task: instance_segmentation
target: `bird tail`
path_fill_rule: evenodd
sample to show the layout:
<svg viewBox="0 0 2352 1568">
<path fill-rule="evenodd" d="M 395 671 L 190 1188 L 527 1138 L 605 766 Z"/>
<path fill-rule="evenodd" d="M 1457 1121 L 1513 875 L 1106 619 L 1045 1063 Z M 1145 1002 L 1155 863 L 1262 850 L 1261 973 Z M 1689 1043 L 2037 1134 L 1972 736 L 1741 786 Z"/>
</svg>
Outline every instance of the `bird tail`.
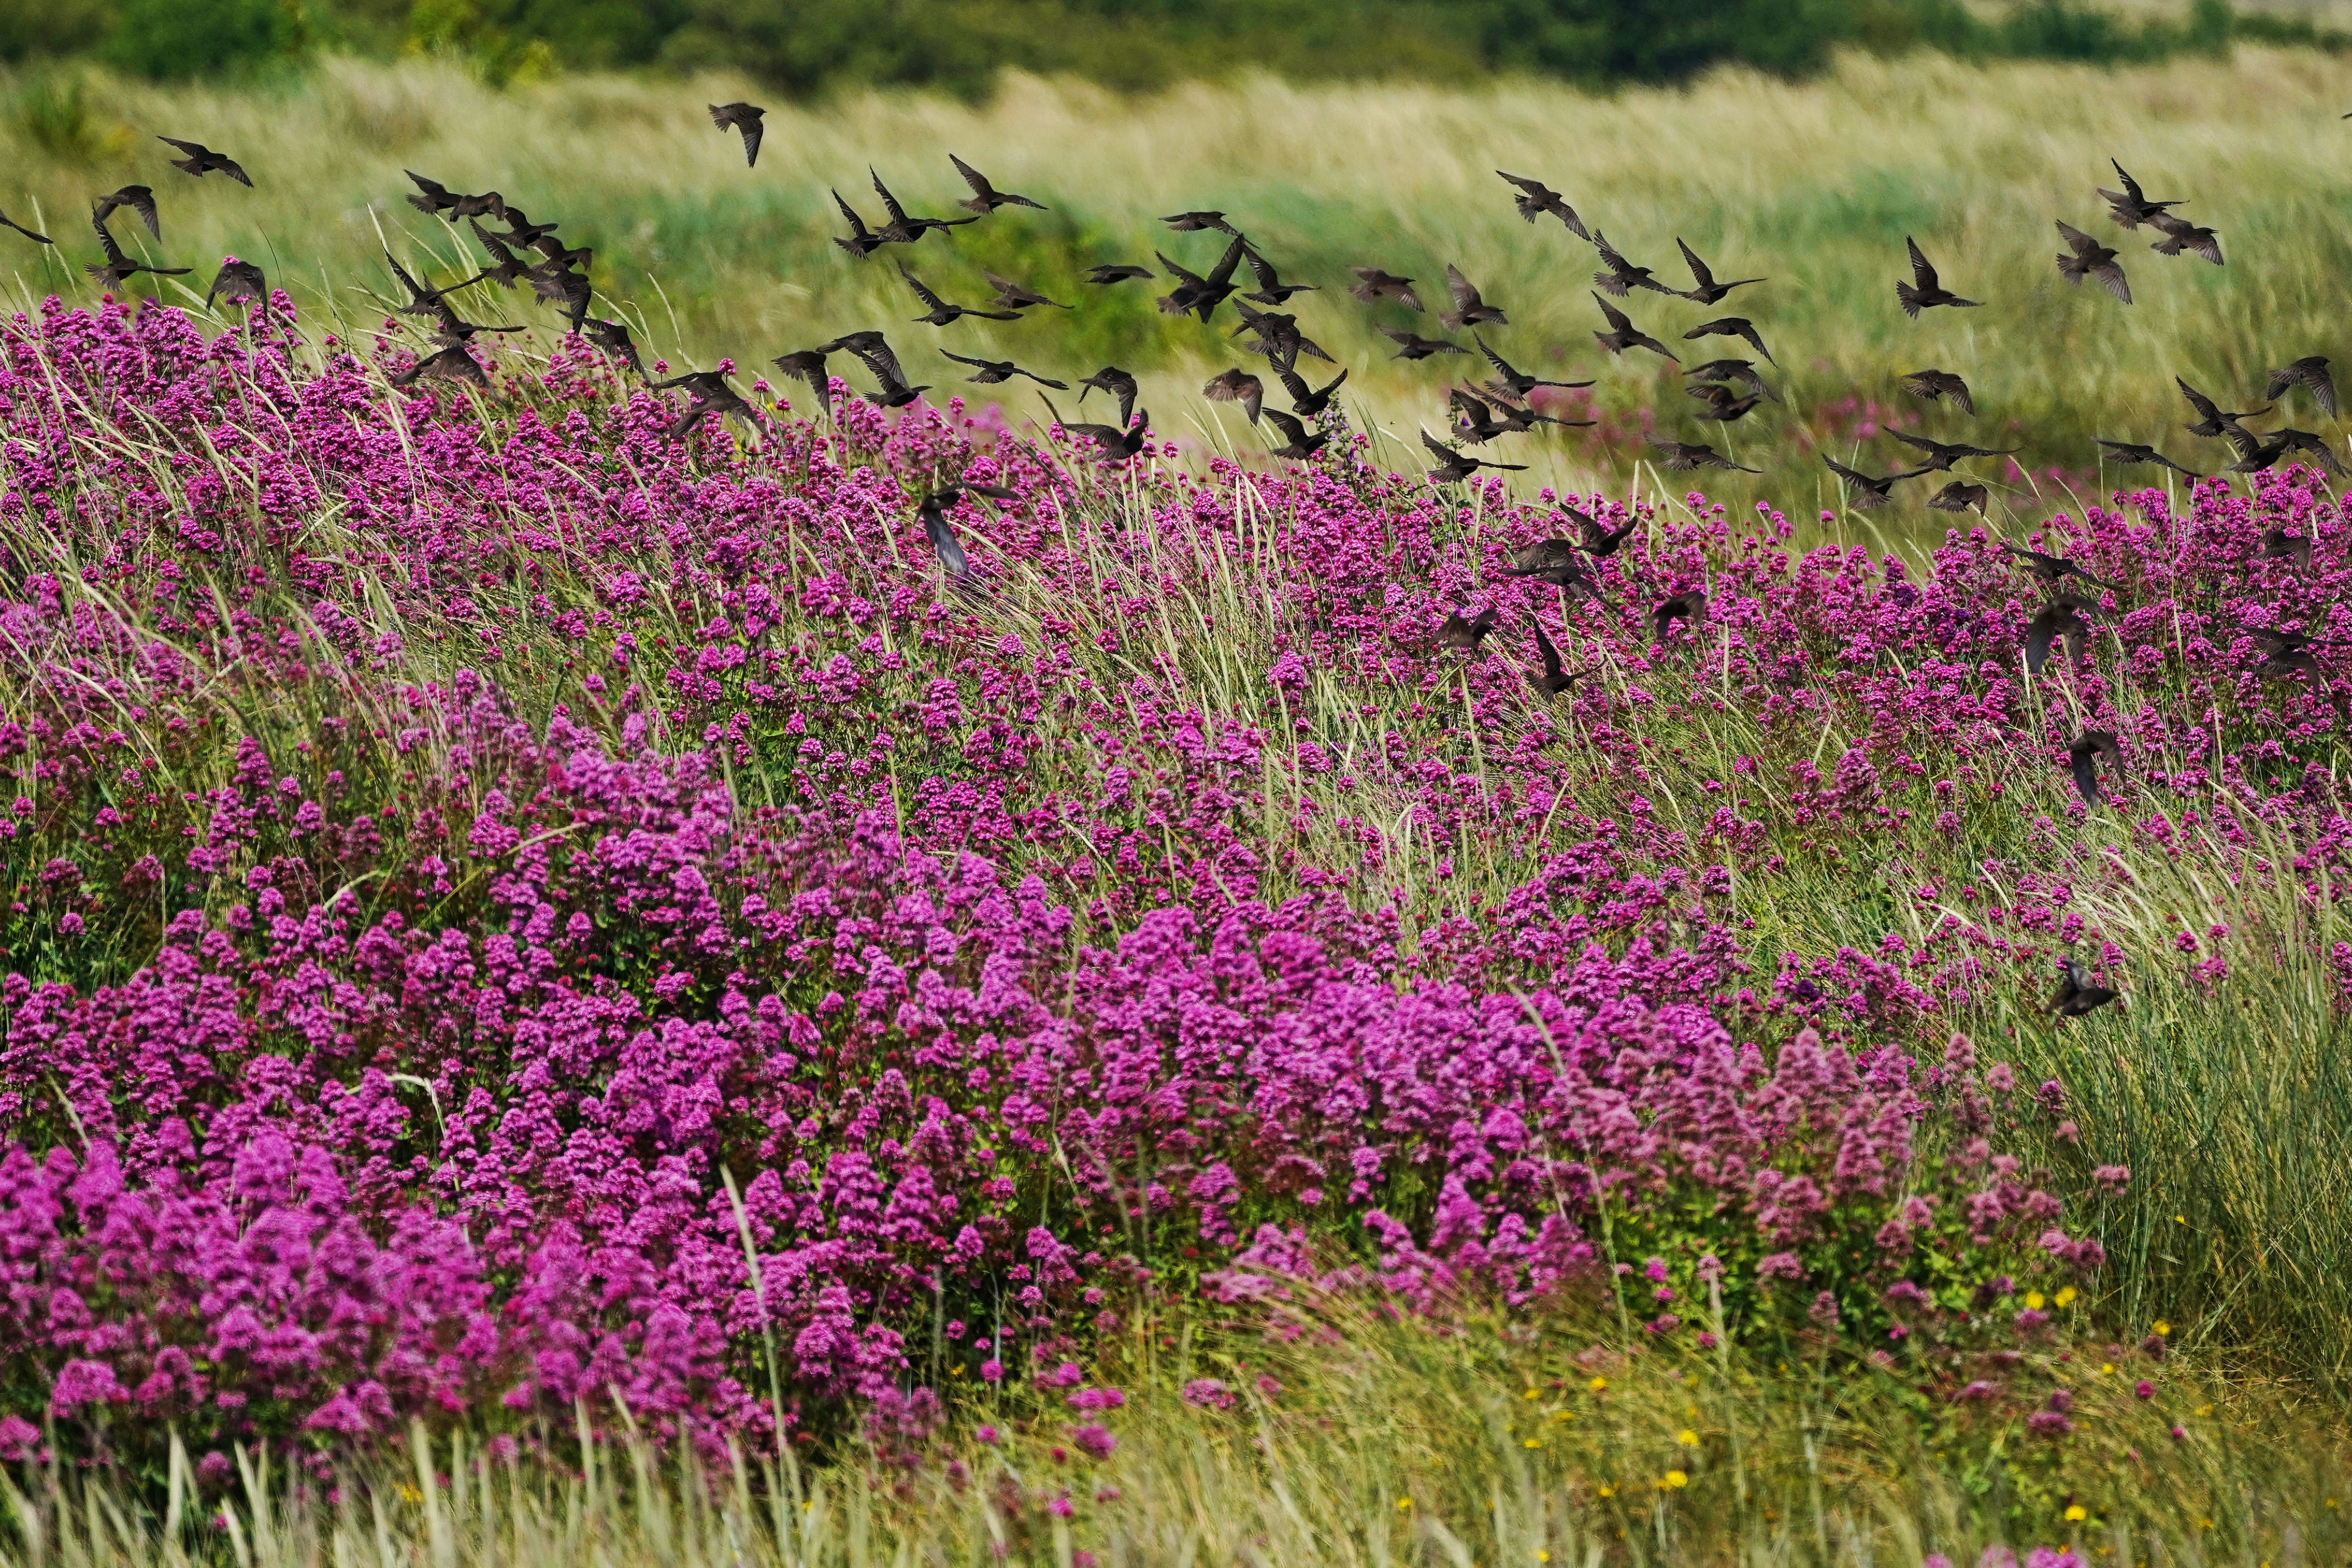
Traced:
<svg viewBox="0 0 2352 1568">
<path fill-rule="evenodd" d="M 1594 284 L 1604 292 L 1615 298 L 1627 298 L 1629 291 L 1627 285 L 1613 272 L 1596 272 L 1593 276 Z"/>
<path fill-rule="evenodd" d="M 2079 285 L 2087 274 L 2087 265 L 2078 256 L 2069 255 L 2057 257 L 2058 271 L 2071 283 Z"/>
<path fill-rule="evenodd" d="M 1897 283 L 1896 289 L 1898 301 L 1907 317 L 1916 320 L 1921 307 L 1918 292 L 1915 287 L 1906 283 Z"/>
</svg>

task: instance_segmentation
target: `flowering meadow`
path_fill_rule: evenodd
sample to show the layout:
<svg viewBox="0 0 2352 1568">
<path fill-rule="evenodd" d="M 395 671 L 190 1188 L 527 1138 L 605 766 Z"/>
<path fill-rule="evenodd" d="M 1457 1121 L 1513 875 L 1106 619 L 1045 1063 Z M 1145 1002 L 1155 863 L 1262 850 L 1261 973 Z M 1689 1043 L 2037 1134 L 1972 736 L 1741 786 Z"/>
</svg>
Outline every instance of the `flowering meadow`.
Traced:
<svg viewBox="0 0 2352 1568">
<path fill-rule="evenodd" d="M 488 387 L 389 388 L 405 348 L 305 335 L 283 294 L 245 321 L 56 300 L 0 324 L 0 1454 L 103 1461 L 219 1489 L 249 1451 L 323 1467 L 416 1431 L 538 1450 L 625 1428 L 682 1454 L 828 1454 L 854 1442 L 919 1469 L 973 1433 L 1107 1466 L 1146 1405 L 1231 1422 L 1312 1398 L 1273 1366 L 1349 1337 L 1476 1322 L 1542 1413 L 1714 1366 L 1874 1389 L 1927 1451 L 1977 1456 L 1956 1496 L 2066 1527 L 2124 1503 L 2074 1495 L 2070 1453 L 2221 1442 L 2207 1367 L 2330 1387 L 2352 1312 L 2329 1196 L 2352 1140 L 2334 1048 L 2352 956 L 2334 910 L 2347 856 L 2331 613 L 2352 568 L 2335 502 L 2306 470 L 2064 504 L 2027 543 L 2084 563 L 2084 638 L 2031 674 L 2020 653 L 2045 591 L 1981 525 L 1915 549 L 1839 542 L 1843 524 L 1675 497 L 1518 497 L 1388 473 L 1384 438 L 1341 436 L 1314 463 L 1269 473 L 1166 442 L 1108 468 L 1090 446 L 928 405 L 886 414 L 838 392 L 827 420 L 763 387 L 759 423 L 667 438 L 677 411 L 577 340 L 501 361 Z M 1633 529 L 1581 594 L 1507 572 L 1512 551 L 1574 529 L 1556 503 Z M 1639 1480 L 1658 1500 L 1734 1484 L 1727 1439 L 1671 1414 Z M 947 510 L 964 570 L 943 568 L 916 502 L 953 483 L 1004 487 Z M 2121 999 L 2077 1019 L 2049 1015 L 2061 956 Z M 2118 737 L 2094 803 L 2076 789 L 2067 747 L 2087 727 Z M 1582 680 L 1540 691 L 1538 628 Z M 1573 1471 L 1561 1483 L 1594 1508 L 1630 1480 Z M 2263 631 L 2305 632 L 2320 657 L 2282 663 Z M 1465 649 L 1441 628 L 1485 609 L 1495 629 Z"/>
</svg>

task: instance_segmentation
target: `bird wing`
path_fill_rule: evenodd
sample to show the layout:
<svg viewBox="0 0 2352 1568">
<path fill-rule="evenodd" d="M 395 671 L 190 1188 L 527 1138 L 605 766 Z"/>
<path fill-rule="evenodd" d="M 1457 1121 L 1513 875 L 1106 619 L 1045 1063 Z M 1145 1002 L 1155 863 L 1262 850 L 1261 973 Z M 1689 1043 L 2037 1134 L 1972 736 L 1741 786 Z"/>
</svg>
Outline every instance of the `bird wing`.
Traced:
<svg viewBox="0 0 2352 1568">
<path fill-rule="evenodd" d="M 1169 275 L 1195 288 L 1203 288 L 1207 287 L 1207 280 L 1200 275 L 1192 272 L 1170 259 L 1164 254 L 1154 251 L 1155 256 L 1168 271 Z"/>
<path fill-rule="evenodd" d="M 1593 242 L 1601 259 L 1612 271 L 1622 273 L 1630 270 L 1630 264 L 1600 234 L 1596 233 Z"/>
<path fill-rule="evenodd" d="M 901 265 L 898 268 L 908 286 L 923 302 L 934 309 L 946 309 L 946 302 Z"/>
<path fill-rule="evenodd" d="M 2324 412 L 2332 416 L 2336 413 L 2336 396 L 2331 372 L 2325 364 L 2306 366 L 2303 375 L 2304 383 L 2312 391 Z"/>
<path fill-rule="evenodd" d="M 1923 290 L 1931 290 L 1938 287 L 1937 271 L 1916 245 L 1915 239 L 1906 235 L 1906 246 L 1914 274 L 1915 286 Z"/>
<path fill-rule="evenodd" d="M 1693 276 L 1697 287 L 1694 292 L 1712 289 L 1716 280 L 1706 264 L 1677 235 L 1676 243 Z"/>
<path fill-rule="evenodd" d="M 2212 400 L 2189 385 L 2184 380 L 2176 376 L 2176 383 L 2185 397 L 2203 420 L 2219 422 L 2221 412 Z"/>
<path fill-rule="evenodd" d="M 1613 331 L 1623 332 L 1632 329 L 1631 319 L 1596 293 L 1592 296 L 1608 320 Z"/>
<path fill-rule="evenodd" d="M 2116 168 L 2119 179 L 2131 201 L 2136 204 L 2144 204 L 2144 192 L 2138 183 L 2124 170 L 2118 162 L 2111 158 L 2111 165 Z"/>
<path fill-rule="evenodd" d="M 1557 650 L 1538 624 L 1532 628 L 1547 679 L 1559 680 L 1562 674 L 1561 663 Z"/>
<path fill-rule="evenodd" d="M 1272 421 L 1286 437 L 1286 444 L 1296 444 L 1304 441 L 1307 434 L 1303 423 L 1295 417 L 1279 410 L 1267 409 L 1264 411 L 1264 418 Z"/>
<path fill-rule="evenodd" d="M 2126 305 L 2133 303 L 2127 279 L 2121 267 L 2111 256 L 2109 259 L 2092 267 L 2091 274 L 2113 295 Z"/>
<path fill-rule="evenodd" d="M 1458 310 L 1466 311 L 1478 308 L 1483 304 L 1479 292 L 1454 265 L 1449 263 L 1445 268 L 1446 285 Z"/>
<path fill-rule="evenodd" d="M 862 217 L 850 206 L 835 189 L 831 193 L 840 213 L 852 228 L 854 235 L 861 238 L 869 237 L 870 232 Z"/>
<path fill-rule="evenodd" d="M 996 193 L 986 178 L 959 157 L 951 152 L 950 156 L 950 162 L 976 195 L 984 198 Z"/>
<path fill-rule="evenodd" d="M 1265 291 L 1273 291 L 1280 287 L 1280 280 L 1275 268 L 1252 247 L 1244 246 L 1244 256 L 1260 288 Z"/>
<path fill-rule="evenodd" d="M 1245 239 L 1236 234 L 1217 264 L 1204 281 L 1208 286 L 1222 287 L 1229 284 L 1241 264 L 1247 246 Z"/>
<path fill-rule="evenodd" d="M 2055 225 L 2064 240 L 2078 257 L 2086 257 L 2095 250 L 2100 248 L 2097 242 L 2089 235 L 2061 220 Z"/>
<path fill-rule="evenodd" d="M 878 174 L 869 165 L 869 172 L 873 188 L 884 202 L 887 212 L 894 222 L 902 225 L 908 221 L 908 214 L 895 197 L 879 179 Z"/>
</svg>

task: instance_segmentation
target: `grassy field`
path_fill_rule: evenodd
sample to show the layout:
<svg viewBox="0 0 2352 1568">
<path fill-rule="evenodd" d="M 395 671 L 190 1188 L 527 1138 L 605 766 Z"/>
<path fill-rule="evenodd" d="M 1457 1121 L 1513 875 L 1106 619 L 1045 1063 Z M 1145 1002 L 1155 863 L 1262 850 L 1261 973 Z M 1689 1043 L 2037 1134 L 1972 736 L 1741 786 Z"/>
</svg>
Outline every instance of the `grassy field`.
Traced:
<svg viewBox="0 0 2352 1568">
<path fill-rule="evenodd" d="M 2087 1431 L 2066 1462 L 2003 1458 L 2000 1440 L 1936 1452 L 1910 1437 L 1900 1391 L 1740 1358 L 1622 1358 L 1576 1350 L 1586 1325 L 1476 1320 L 1443 1333 L 1312 1299 L 1294 1303 L 1292 1343 L 1185 1330 L 1156 1377 L 1130 1378 L 1115 1452 L 1089 1458 L 1055 1443 L 1050 1413 L 982 1409 L 939 1441 L 857 1443 L 797 1462 L 651 1445 L 621 1429 L 571 1449 L 570 1465 L 417 1427 L 378 1458 L 321 1478 L 241 1452 L 232 1471 L 199 1488 L 184 1454 L 158 1500 L 71 1470 L 29 1467 L 0 1490 L 24 1568 L 201 1563 L 247 1568 L 457 1568 L 590 1563 L 604 1568 L 880 1568 L 992 1563 L 1067 1568 L 1312 1562 L 1350 1568 L 1603 1568 L 1734 1563 L 1748 1568 L 2068 1561 L 2101 1564 L 2330 1562 L 2351 1542 L 2352 1455 L 2333 1416 L 2277 1387 L 2186 1375 L 2160 1406 L 2136 1398 L 2128 1378 L 2087 1376 L 2079 1407 Z M 1208 1404 L 1181 1396 L 1181 1380 L 1210 1373 L 1226 1392 Z"/>
<path fill-rule="evenodd" d="M 1590 99 L 1565 89 L 1191 88 L 1139 103 L 1018 78 L 984 108 L 909 97 L 854 97 L 820 109 L 775 108 L 758 170 L 709 126 L 700 106 L 752 92 L 745 82 L 576 78 L 493 92 L 447 67 L 335 62 L 273 88 L 230 92 L 93 80 L 78 103 L 62 77 L 18 77 L 0 94 L 0 206 L 44 221 L 64 244 L 55 254 L 12 243 L 5 262 L 22 292 L 85 298 L 88 196 L 137 177 L 162 193 L 165 258 L 205 278 L 225 252 L 257 257 L 299 299 L 373 321 L 380 234 L 405 255 L 457 256 L 453 236 L 404 205 L 408 167 L 463 189 L 498 188 L 595 249 L 609 304 L 676 363 L 751 365 L 855 327 L 889 327 L 919 381 L 987 398 L 929 348 L 1005 355 L 1063 380 L 1113 361 L 1140 372 L 1160 427 L 1177 436 L 1252 444 L 1236 414 L 1203 403 L 1198 383 L 1237 358 L 1208 327 L 1159 316 L 1148 284 L 1099 290 L 1074 280 L 1080 267 L 1168 254 L 1204 268 L 1216 248 L 1153 221 L 1181 207 L 1224 208 L 1286 271 L 1325 287 L 1297 301 L 1304 327 L 1348 366 L 1360 411 L 1395 433 L 1444 424 L 1443 388 L 1475 361 L 1397 365 L 1372 327 L 1408 319 L 1358 306 L 1339 291 L 1349 264 L 1374 263 L 1435 286 L 1451 260 L 1513 313 L 1491 340 L 1527 369 L 1596 382 L 1602 427 L 1517 443 L 1532 484 L 1625 486 L 1651 426 L 1703 439 L 1670 366 L 1639 351 L 1612 362 L 1592 344 L 1591 249 L 1553 224 L 1522 225 L 1494 168 L 1545 177 L 1626 253 L 1679 283 L 1678 235 L 1729 277 L 1769 277 L 1715 309 L 1636 294 L 1634 319 L 1666 339 L 1715 313 L 1750 314 L 1781 361 L 1787 399 L 1727 429 L 1731 447 L 1771 474 L 1717 486 L 1728 499 L 1769 492 L 1790 509 L 1838 497 L 1814 450 L 1885 472 L 1908 450 L 1860 439 L 1880 417 L 1920 417 L 1931 434 L 2021 447 L 2028 472 L 2092 476 L 2098 435 L 2158 443 L 2195 467 L 2218 467 L 2223 449 L 2183 435 L 2175 372 L 2242 406 L 2273 364 L 2336 349 L 2338 280 L 2352 257 L 2352 183 L 2342 156 L 2352 65 L 2318 55 L 2252 52 L 2128 72 L 1848 59 L 1831 78 L 1796 87 L 1735 71 L 1689 88 Z M 830 185 L 870 212 L 869 162 L 920 213 L 961 196 L 950 151 L 1046 204 L 856 263 L 832 246 Z M 2221 234 L 2227 267 L 2157 256 L 2108 223 L 2095 194 L 2111 154 Z M 904 259 L 950 298 L 976 303 L 983 267 L 1081 305 L 1016 323 L 919 327 L 890 262 Z M 2138 303 L 2063 285 L 2053 267 L 2056 217 L 2119 242 Z M 1910 234 L 1983 308 L 1906 320 L 1892 299 Z M 258 188 L 187 181 L 163 164 L 158 131 L 235 150 Z M 1973 421 L 1906 399 L 1895 378 L 1931 364 L 1968 375 L 1982 413 Z M 2045 480 L 2013 476 L 2005 497 L 2023 515 L 2056 499 Z M 477 314 L 545 322 L 528 301 L 481 298 Z M 1012 395 L 1011 418 L 1043 415 L 1034 393 Z M 1690 346 L 1689 363 L 1725 351 L 1718 338 Z M 1919 519 L 1916 486 L 1897 517 Z"/>
</svg>

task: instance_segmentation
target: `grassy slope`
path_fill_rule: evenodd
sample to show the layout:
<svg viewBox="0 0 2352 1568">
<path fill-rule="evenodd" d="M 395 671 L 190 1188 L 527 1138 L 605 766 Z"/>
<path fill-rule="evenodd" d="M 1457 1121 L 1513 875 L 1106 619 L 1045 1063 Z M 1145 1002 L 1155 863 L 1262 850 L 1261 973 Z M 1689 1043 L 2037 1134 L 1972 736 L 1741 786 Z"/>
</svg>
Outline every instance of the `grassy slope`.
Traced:
<svg viewBox="0 0 2352 1568">
<path fill-rule="evenodd" d="M 379 278 L 378 226 L 404 247 L 452 242 L 401 203 L 406 166 L 464 188 L 498 187 L 599 251 L 599 277 L 675 361 L 751 364 L 852 327 L 904 322 L 908 298 L 883 259 L 856 265 L 831 246 L 830 184 L 870 209 L 869 161 L 921 212 L 963 193 L 945 159 L 952 149 L 1055 210 L 1000 218 L 895 253 L 953 298 L 974 299 L 983 265 L 1085 302 L 1075 318 L 896 329 L 919 380 L 959 385 L 928 347 L 984 348 L 1066 377 L 1111 360 L 1148 372 L 1148 403 L 1172 434 L 1214 427 L 1197 382 L 1233 359 L 1206 328 L 1158 317 L 1143 287 L 1098 291 L 1070 281 L 1077 267 L 1165 249 L 1199 267 L 1215 247 L 1159 228 L 1154 216 L 1185 204 L 1224 207 L 1295 275 L 1333 285 L 1359 260 L 1433 280 L 1454 260 L 1514 313 L 1496 342 L 1527 366 L 1600 378 L 1595 396 L 1620 438 L 1559 434 L 1543 443 L 1528 482 L 1627 484 L 1644 406 L 1693 433 L 1677 380 L 1650 355 L 1612 364 L 1591 343 L 1591 249 L 1550 223 L 1530 229 L 1514 216 L 1495 166 L 1546 176 L 1630 255 L 1672 278 L 1678 235 L 1731 276 L 1772 276 L 1717 309 L 1637 295 L 1635 319 L 1664 337 L 1713 313 L 1752 313 L 1787 367 L 1791 401 L 1732 428 L 1740 452 L 1795 465 L 1769 492 L 1794 511 L 1823 476 L 1797 438 L 1848 455 L 1870 402 L 1899 403 L 1894 379 L 1929 363 L 1964 371 L 1979 389 L 1981 419 L 1927 410 L 1927 429 L 2026 449 L 2030 467 L 2088 474 L 2093 434 L 2151 441 L 2210 466 L 2221 450 L 2179 434 L 2174 371 L 2228 396 L 2251 396 L 2269 365 L 2336 348 L 2336 279 L 2352 257 L 2338 100 L 2352 92 L 2352 66 L 2318 56 L 2245 51 L 2234 63 L 2187 62 L 2128 72 L 1850 59 L 1831 79 L 1796 87 L 1729 72 L 1691 88 L 1591 99 L 1558 87 L 1502 86 L 1482 94 L 1398 88 L 1192 87 L 1135 104 L 1042 81 L 1014 81 L 986 108 L 892 96 L 773 111 L 761 167 L 747 172 L 699 106 L 751 90 L 744 83 L 577 78 L 498 94 L 444 67 L 337 64 L 268 91 L 99 85 L 79 152 L 45 152 L 27 132 L 38 85 L 17 82 L 0 122 L 9 211 L 39 210 L 67 253 L 5 252 L 24 289 L 86 294 L 79 211 L 89 193 L 137 177 L 163 194 L 167 258 L 208 270 L 225 251 L 255 256 L 308 302 L 330 288 L 357 321 L 373 317 L 352 280 Z M 1330 288 L 1298 302 L 1306 327 L 1352 367 L 1367 411 L 1397 432 L 1437 422 L 1447 368 L 1391 366 L 1370 313 Z M 2107 224 L 2093 191 L 2112 153 L 2222 233 L 2228 267 L 2157 257 Z M 2139 304 L 2063 286 L 2052 264 L 2056 216 L 2122 240 Z M 1910 233 L 1986 308 L 1906 322 L 1890 297 Z M 147 135 L 163 129 L 236 151 L 257 173 L 257 192 L 179 177 Z M 1903 450 L 1877 442 L 1860 465 L 1884 472 Z"/>
</svg>

